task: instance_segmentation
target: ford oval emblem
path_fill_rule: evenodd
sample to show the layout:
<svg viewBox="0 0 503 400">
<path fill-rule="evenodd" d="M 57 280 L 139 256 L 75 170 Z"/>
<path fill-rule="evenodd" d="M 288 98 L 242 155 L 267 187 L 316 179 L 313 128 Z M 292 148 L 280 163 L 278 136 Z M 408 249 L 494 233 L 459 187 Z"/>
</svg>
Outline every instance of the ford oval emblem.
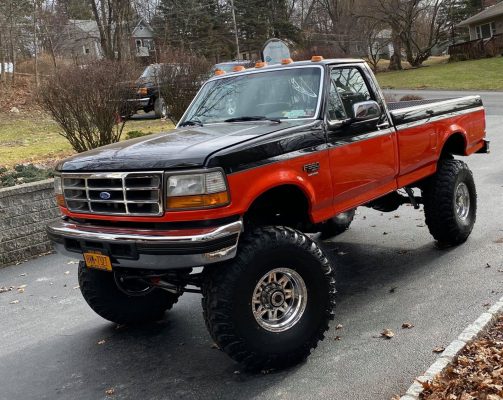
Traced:
<svg viewBox="0 0 503 400">
<path fill-rule="evenodd" d="M 101 198 L 99 199 L 105 200 L 109 200 L 111 198 L 111 194 L 108 192 L 103 191 L 105 192 L 100 192 L 99 197 Z"/>
</svg>

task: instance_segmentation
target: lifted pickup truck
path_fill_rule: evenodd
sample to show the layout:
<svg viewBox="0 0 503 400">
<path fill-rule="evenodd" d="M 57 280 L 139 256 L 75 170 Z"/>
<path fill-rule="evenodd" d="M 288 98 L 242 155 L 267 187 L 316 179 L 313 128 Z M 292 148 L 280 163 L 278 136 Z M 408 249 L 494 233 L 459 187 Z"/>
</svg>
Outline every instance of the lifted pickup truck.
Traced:
<svg viewBox="0 0 503 400">
<path fill-rule="evenodd" d="M 205 323 L 214 341 L 224 352 L 250 370 L 280 368 L 304 360 L 323 337 L 334 314 L 336 286 L 335 266 L 309 233 L 320 232 L 325 239 L 347 230 L 357 207 L 366 205 L 382 212 L 395 210 L 403 203 L 424 204 L 425 220 L 434 239 L 447 245 L 458 245 L 467 240 L 475 223 L 477 198 L 473 176 L 466 164 L 454 157 L 488 152 L 485 136 L 485 117 L 480 96 L 471 96 L 439 101 L 417 101 L 387 104 L 369 67 L 362 60 L 314 58 L 310 61 L 294 62 L 288 59 L 273 67 L 262 64 L 209 78 L 173 131 L 110 145 L 69 158 L 58 165 L 54 190 L 64 218 L 48 227 L 49 236 L 60 251 L 84 257 L 79 266 L 80 290 L 91 308 L 103 318 L 125 325 L 161 319 L 184 292 L 201 292 Z"/>
</svg>

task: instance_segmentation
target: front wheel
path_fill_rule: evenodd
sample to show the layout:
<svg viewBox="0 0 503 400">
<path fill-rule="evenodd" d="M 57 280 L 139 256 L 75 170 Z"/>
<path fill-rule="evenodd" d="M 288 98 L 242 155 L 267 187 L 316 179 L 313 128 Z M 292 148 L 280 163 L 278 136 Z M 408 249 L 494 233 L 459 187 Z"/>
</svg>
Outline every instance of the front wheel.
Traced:
<svg viewBox="0 0 503 400">
<path fill-rule="evenodd" d="M 426 183 L 423 189 L 424 210 L 426 219 L 426 223 L 432 236 L 442 244 L 457 245 L 466 241 L 472 230 L 476 219 L 477 197 L 475 185 L 472 173 L 466 164 L 459 160 L 448 159 L 440 161 L 436 174 Z"/>
<path fill-rule="evenodd" d="M 78 271 L 78 278 L 82 295 L 90 307 L 99 315 L 105 319 L 120 324 L 137 324 L 155 321 L 162 319 L 166 310 L 170 309 L 178 300 L 179 295 L 175 294 L 156 288 L 134 288 L 138 291 L 136 295 L 129 295 L 119 288 L 113 273 L 97 270 L 90 269 L 86 267 L 84 262 L 80 261 Z"/>
<path fill-rule="evenodd" d="M 286 227 L 266 227 L 257 229 L 242 236 L 236 258 L 226 263 L 214 266 L 207 271 L 203 288 L 203 311 L 206 325 L 213 339 L 222 350 L 249 370 L 272 369 L 285 367 L 303 361 L 322 338 L 334 314 L 335 290 L 334 270 L 328 259 L 314 241 L 302 233 Z"/>
</svg>

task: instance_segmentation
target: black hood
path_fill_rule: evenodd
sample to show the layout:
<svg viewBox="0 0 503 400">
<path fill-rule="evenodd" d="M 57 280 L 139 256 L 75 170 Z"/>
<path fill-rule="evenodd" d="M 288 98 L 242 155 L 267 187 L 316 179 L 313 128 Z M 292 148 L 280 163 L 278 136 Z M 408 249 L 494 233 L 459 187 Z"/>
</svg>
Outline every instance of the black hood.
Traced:
<svg viewBox="0 0 503 400">
<path fill-rule="evenodd" d="M 306 125 L 306 121 L 284 121 L 280 123 L 265 121 L 249 123 L 226 123 L 209 125 L 204 127 L 191 127 L 175 129 L 165 132 L 131 140 L 124 141 L 75 155 L 59 163 L 57 167 L 57 171 L 109 171 L 116 170 L 125 171 L 199 167 L 205 165 L 209 156 L 219 151 L 258 137 L 277 132 L 290 128 Z"/>
</svg>

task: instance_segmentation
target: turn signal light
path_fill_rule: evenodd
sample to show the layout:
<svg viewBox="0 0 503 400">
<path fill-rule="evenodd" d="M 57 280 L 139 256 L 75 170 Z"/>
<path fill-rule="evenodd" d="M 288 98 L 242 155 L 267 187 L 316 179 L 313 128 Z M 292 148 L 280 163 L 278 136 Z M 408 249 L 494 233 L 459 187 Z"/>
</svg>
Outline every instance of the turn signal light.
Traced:
<svg viewBox="0 0 503 400">
<path fill-rule="evenodd" d="M 236 66 L 235 65 L 232 69 L 233 72 L 239 72 L 245 70 L 245 67 L 240 65 Z"/>
<path fill-rule="evenodd" d="M 256 62 L 255 67 L 256 68 L 261 68 L 267 66 L 267 63 L 265 62 Z"/>
<path fill-rule="evenodd" d="M 221 192 L 219 193 L 200 195 L 169 197 L 167 199 L 167 205 L 168 209 L 182 209 L 201 208 L 223 206 L 229 204 L 229 196 L 227 192 Z"/>
<path fill-rule="evenodd" d="M 324 59 L 323 56 L 315 55 L 313 57 L 312 55 L 311 62 L 319 62 L 323 60 Z"/>
<path fill-rule="evenodd" d="M 62 207 L 66 207 L 64 196 L 65 195 L 59 194 L 57 194 L 56 197 L 56 202 L 58 206 Z"/>
<path fill-rule="evenodd" d="M 217 76 L 224 75 L 225 73 L 225 71 L 217 69 L 216 71 L 215 69 L 215 75 Z"/>
<path fill-rule="evenodd" d="M 294 62 L 293 61 L 291 58 L 284 58 L 286 59 L 282 59 L 281 63 L 282 65 L 286 65 Z"/>
</svg>

